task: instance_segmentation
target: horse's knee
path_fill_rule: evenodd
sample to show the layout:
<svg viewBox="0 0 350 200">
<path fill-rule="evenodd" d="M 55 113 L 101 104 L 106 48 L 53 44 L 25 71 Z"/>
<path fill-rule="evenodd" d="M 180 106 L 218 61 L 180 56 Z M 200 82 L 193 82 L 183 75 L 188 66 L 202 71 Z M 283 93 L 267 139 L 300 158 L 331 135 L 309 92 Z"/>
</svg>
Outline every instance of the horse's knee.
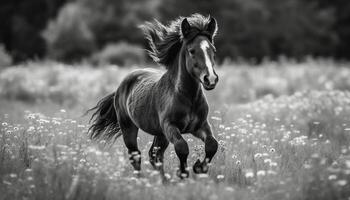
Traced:
<svg viewBox="0 0 350 200">
<path fill-rule="evenodd" d="M 207 157 L 211 159 L 216 153 L 218 148 L 218 144 L 217 140 L 214 137 L 210 136 L 212 137 L 208 137 L 205 142 L 205 151 L 207 155 Z"/>
</svg>

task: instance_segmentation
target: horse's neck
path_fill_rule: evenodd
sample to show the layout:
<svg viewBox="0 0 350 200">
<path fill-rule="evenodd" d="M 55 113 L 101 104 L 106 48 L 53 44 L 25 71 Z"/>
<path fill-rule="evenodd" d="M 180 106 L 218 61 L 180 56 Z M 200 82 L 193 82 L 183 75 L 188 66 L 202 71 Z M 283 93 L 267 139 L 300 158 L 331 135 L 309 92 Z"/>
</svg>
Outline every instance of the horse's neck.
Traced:
<svg viewBox="0 0 350 200">
<path fill-rule="evenodd" d="M 172 68 L 173 71 L 171 71 L 172 76 L 171 76 L 173 80 L 175 92 L 176 92 L 185 96 L 192 100 L 193 100 L 200 94 L 201 90 L 201 88 L 200 83 L 189 74 L 186 69 L 185 57 L 183 53 L 182 52 L 184 51 L 181 51 L 178 56 L 178 62 Z"/>
</svg>

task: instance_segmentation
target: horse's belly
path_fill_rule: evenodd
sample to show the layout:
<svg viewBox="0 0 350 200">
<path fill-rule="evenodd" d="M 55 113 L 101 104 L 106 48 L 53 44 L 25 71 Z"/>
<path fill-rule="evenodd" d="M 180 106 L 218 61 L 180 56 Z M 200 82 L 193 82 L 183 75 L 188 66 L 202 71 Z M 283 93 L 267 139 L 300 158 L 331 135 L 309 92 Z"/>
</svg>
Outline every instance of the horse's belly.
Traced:
<svg viewBox="0 0 350 200">
<path fill-rule="evenodd" d="M 161 133 L 161 131 L 158 119 L 157 113 L 155 109 L 154 103 L 152 97 L 151 99 L 150 91 L 146 90 L 150 88 L 144 88 L 142 92 L 138 92 L 138 90 L 136 90 L 141 88 L 136 88 L 134 92 L 130 95 L 127 101 L 127 106 L 129 115 L 132 120 L 137 127 L 148 133 L 153 135 L 157 135 Z"/>
</svg>

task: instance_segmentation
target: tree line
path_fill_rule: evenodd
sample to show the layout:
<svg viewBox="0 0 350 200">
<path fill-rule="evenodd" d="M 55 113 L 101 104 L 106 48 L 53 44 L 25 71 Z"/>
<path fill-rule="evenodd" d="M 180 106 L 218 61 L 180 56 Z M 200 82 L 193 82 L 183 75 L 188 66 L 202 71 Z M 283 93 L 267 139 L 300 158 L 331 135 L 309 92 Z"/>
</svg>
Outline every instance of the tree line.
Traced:
<svg viewBox="0 0 350 200">
<path fill-rule="evenodd" d="M 218 49 L 218 57 L 221 61 L 226 58 L 235 59 L 240 58 L 258 61 L 266 57 L 276 59 L 281 55 L 299 59 L 309 55 L 313 56 L 332 57 L 340 59 L 350 59 L 350 0 L 310 0 L 306 1 L 300 0 L 193 0 L 136 0 L 130 1 L 124 0 L 2 0 L 0 4 L 0 42 L 16 63 L 32 59 L 39 59 L 48 58 L 66 62 L 73 62 L 88 58 L 92 60 L 98 60 L 105 57 L 112 57 L 117 54 L 124 58 L 129 56 L 131 60 L 144 56 L 140 50 L 148 47 L 138 26 L 145 21 L 155 18 L 164 23 L 179 16 L 186 16 L 194 13 L 209 14 L 217 19 L 219 26 L 219 32 L 216 42 Z"/>
</svg>

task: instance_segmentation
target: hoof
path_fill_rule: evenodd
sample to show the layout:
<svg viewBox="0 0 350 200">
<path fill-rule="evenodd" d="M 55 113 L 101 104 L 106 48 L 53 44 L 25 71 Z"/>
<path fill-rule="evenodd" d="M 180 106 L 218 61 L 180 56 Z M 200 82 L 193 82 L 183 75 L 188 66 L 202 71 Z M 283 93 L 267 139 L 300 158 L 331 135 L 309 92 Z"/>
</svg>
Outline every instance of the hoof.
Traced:
<svg viewBox="0 0 350 200">
<path fill-rule="evenodd" d="M 199 174 L 207 173 L 208 171 L 208 165 L 204 162 L 200 162 L 200 160 L 198 159 L 193 166 L 193 169 L 194 173 Z"/>
<path fill-rule="evenodd" d="M 180 179 L 184 179 L 189 177 L 189 171 L 187 170 L 181 171 L 179 168 L 176 173 L 176 174 Z"/>
</svg>

